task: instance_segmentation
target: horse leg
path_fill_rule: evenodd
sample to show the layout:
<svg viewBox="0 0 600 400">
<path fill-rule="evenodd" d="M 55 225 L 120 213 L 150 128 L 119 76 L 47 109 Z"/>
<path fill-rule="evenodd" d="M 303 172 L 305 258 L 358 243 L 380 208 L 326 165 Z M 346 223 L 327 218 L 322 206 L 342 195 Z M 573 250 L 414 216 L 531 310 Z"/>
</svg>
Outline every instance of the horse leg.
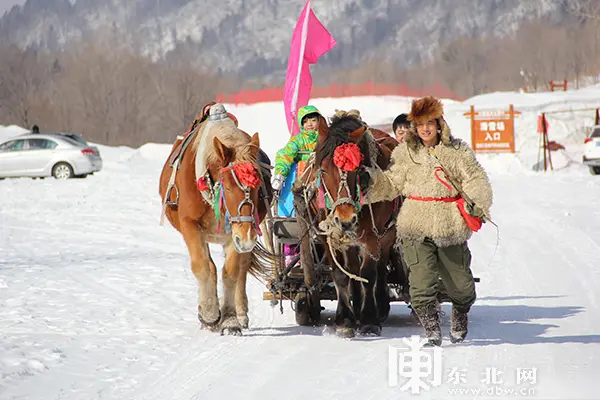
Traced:
<svg viewBox="0 0 600 400">
<path fill-rule="evenodd" d="M 240 336 L 242 328 L 237 316 L 236 303 L 236 297 L 237 289 L 240 273 L 240 264 L 246 262 L 249 255 L 237 253 L 231 241 L 226 246 L 226 258 L 222 273 L 223 289 L 223 293 L 221 309 L 221 319 L 219 328 L 222 335 L 225 333 L 232 335 Z"/>
<path fill-rule="evenodd" d="M 350 283 L 351 287 L 351 291 L 352 303 L 354 315 L 358 317 L 357 323 L 361 324 L 360 323 L 360 313 L 362 302 L 362 286 L 361 282 L 356 280 L 352 279 Z"/>
<path fill-rule="evenodd" d="M 390 297 L 388 289 L 388 271 L 387 267 L 390 262 L 390 251 L 382 248 L 382 253 L 378 262 L 377 263 L 377 279 L 375 291 L 375 296 L 380 322 L 384 322 L 388 318 L 390 311 Z"/>
<path fill-rule="evenodd" d="M 360 276 L 369 282 L 362 283 L 362 301 L 360 315 L 361 327 L 359 332 L 363 335 L 367 335 L 371 334 L 379 336 L 381 333 L 381 324 L 375 294 L 378 278 L 377 266 L 378 262 L 367 255 L 365 255 L 360 271 Z"/>
<path fill-rule="evenodd" d="M 354 279 L 350 279 L 348 283 L 349 287 L 349 294 L 352 306 L 352 310 L 356 320 L 356 324 L 360 326 L 360 313 L 362 301 L 362 285 L 360 281 Z M 346 251 L 346 263 L 350 264 L 350 260 L 358 259 L 359 254 L 356 248 L 351 248 Z M 350 268 L 349 264 L 344 266 L 346 269 Z"/>
<path fill-rule="evenodd" d="M 235 294 L 235 306 L 237 319 L 242 329 L 246 329 L 249 327 L 248 308 L 248 300 L 246 286 L 248 271 L 250 267 L 251 259 L 250 253 L 238 255 L 238 277 Z"/>
<path fill-rule="evenodd" d="M 333 265 L 332 275 L 337 295 L 338 300 L 335 319 L 335 332 L 337 336 L 347 338 L 355 337 L 356 318 L 350 302 L 349 283 L 350 278 L 339 269 L 332 260 L 331 265 Z M 334 257 L 335 255 L 331 253 L 330 258 Z M 337 257 L 338 261 L 340 261 L 341 257 Z M 344 264 L 344 268 L 348 268 L 348 266 Z"/>
<path fill-rule="evenodd" d="M 191 260 L 191 269 L 198 282 L 198 318 L 203 325 L 209 328 L 214 328 L 218 323 L 220 318 L 219 303 L 217 293 L 217 278 L 216 267 L 210 256 L 209 247 L 203 236 L 201 229 L 195 221 L 191 220 L 186 220 L 181 223 L 182 234 L 187 245 Z"/>
</svg>

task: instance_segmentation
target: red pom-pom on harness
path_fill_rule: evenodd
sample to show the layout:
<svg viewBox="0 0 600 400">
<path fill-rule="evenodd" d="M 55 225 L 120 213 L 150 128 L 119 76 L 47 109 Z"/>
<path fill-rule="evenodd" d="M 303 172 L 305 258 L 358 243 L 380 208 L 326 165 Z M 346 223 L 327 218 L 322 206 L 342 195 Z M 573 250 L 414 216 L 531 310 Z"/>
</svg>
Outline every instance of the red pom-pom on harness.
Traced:
<svg viewBox="0 0 600 400">
<path fill-rule="evenodd" d="M 354 171 L 360 165 L 364 158 L 360 151 L 359 147 L 353 143 L 348 143 L 337 147 L 334 153 L 333 160 L 335 165 L 343 171 L 349 172 L 350 171 Z"/>
<path fill-rule="evenodd" d="M 246 162 L 233 165 L 234 172 L 241 184 L 246 187 L 253 189 L 259 187 L 261 183 L 256 166 L 249 162 Z"/>
</svg>

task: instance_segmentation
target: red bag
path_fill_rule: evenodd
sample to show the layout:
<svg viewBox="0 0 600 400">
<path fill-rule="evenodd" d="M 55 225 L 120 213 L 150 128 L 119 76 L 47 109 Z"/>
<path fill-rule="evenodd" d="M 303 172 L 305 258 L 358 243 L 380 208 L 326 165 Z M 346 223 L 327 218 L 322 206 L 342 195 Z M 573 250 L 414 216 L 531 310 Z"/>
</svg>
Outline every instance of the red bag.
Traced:
<svg viewBox="0 0 600 400">
<path fill-rule="evenodd" d="M 465 201 L 462 197 L 457 200 L 457 205 L 461 214 L 465 220 L 468 226 L 472 231 L 476 232 L 482 227 L 482 222 L 481 218 L 471 216 L 465 209 Z"/>
</svg>

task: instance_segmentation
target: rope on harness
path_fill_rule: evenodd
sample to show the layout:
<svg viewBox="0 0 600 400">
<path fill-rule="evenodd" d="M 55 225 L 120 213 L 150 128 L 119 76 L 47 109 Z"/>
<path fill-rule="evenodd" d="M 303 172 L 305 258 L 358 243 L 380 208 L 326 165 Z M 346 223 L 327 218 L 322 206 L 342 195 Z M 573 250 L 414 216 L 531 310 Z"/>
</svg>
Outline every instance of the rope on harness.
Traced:
<svg viewBox="0 0 600 400">
<path fill-rule="evenodd" d="M 327 235 L 327 242 L 329 249 L 331 255 L 334 261 L 334 262 L 339 269 L 350 278 L 359 281 L 366 283 L 368 283 L 368 280 L 359 276 L 356 275 L 349 272 L 340 265 L 332 249 L 333 247 L 331 243 L 331 237 Z"/>
<path fill-rule="evenodd" d="M 224 199 L 223 198 L 224 194 L 219 180 L 215 186 L 214 200 L 213 208 L 215 216 L 215 220 L 217 221 L 217 234 L 220 234 L 221 224 L 221 212 L 223 204 Z"/>
<path fill-rule="evenodd" d="M 330 253 L 335 265 L 346 275 L 350 278 L 361 282 L 368 283 L 368 280 L 347 271 L 338 261 L 335 255 L 331 241 L 331 235 L 334 231 L 329 222 L 331 215 L 330 215 L 322 222 L 318 228 L 305 221 L 305 224 L 317 234 L 317 235 L 325 237 Z M 322 209 L 334 208 L 340 200 L 331 205 L 328 197 L 332 197 L 331 196 L 322 179 L 321 172 L 316 172 L 316 182 L 312 185 L 316 186 L 317 206 Z M 300 179 L 310 170 L 309 181 L 314 171 L 314 158 L 311 158 Z M 307 190 L 306 186 L 303 190 L 303 195 L 307 208 L 309 220 L 310 222 L 310 210 Z M 310 241 L 315 252 L 314 243 Z M 345 203 L 348 201 L 343 201 L 339 203 Z M 341 254 L 345 256 L 345 252 Z M 302 218 L 299 214 L 298 217 Z"/>
</svg>

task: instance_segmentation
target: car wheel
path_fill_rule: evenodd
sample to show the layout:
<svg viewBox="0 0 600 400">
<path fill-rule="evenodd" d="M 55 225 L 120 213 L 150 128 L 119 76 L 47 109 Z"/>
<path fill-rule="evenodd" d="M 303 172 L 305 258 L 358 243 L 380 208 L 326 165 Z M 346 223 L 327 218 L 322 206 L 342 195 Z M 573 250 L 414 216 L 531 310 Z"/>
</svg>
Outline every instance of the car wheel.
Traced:
<svg viewBox="0 0 600 400">
<path fill-rule="evenodd" d="M 600 175 L 600 167 L 596 166 L 590 166 L 589 169 L 591 174 L 594 175 Z"/>
<path fill-rule="evenodd" d="M 61 162 L 54 166 L 52 172 L 53 176 L 57 179 L 68 179 L 72 177 L 73 175 L 73 170 L 71 166 L 67 163 Z"/>
</svg>

